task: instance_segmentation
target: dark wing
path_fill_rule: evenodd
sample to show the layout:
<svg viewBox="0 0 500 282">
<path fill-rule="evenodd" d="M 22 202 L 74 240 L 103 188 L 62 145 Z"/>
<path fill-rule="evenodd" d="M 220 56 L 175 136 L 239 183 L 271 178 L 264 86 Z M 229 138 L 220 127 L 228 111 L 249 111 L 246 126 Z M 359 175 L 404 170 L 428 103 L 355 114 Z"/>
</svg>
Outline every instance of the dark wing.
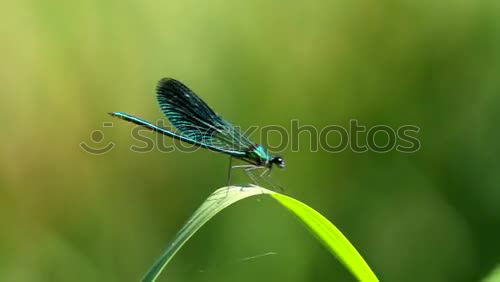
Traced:
<svg viewBox="0 0 500 282">
<path fill-rule="evenodd" d="M 231 124 L 220 117 L 202 100 L 192 91 L 186 86 L 177 80 L 170 78 L 164 78 L 158 82 L 157 91 L 157 98 L 161 109 L 171 123 L 186 137 L 198 142 L 232 151 L 246 151 L 254 144 L 236 128 Z"/>
</svg>

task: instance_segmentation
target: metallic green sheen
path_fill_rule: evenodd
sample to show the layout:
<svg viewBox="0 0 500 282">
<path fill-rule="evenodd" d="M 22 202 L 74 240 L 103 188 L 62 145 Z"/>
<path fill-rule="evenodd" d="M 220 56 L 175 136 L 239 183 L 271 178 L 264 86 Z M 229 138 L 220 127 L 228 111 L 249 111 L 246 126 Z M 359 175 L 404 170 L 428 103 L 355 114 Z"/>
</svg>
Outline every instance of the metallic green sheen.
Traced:
<svg viewBox="0 0 500 282">
<path fill-rule="evenodd" d="M 264 164 L 268 163 L 271 159 L 272 158 L 268 153 L 266 149 L 266 148 L 261 145 L 257 145 L 253 151 L 249 152 L 249 158 L 250 158 L 256 161 L 260 164 Z"/>
</svg>

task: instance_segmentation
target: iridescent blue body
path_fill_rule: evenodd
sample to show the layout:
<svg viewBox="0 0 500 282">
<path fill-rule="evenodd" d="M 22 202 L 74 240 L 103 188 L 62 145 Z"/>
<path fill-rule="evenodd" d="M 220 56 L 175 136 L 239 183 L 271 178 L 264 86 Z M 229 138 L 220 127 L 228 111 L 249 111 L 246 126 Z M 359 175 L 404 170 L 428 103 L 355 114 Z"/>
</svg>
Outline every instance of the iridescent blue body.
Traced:
<svg viewBox="0 0 500 282">
<path fill-rule="evenodd" d="M 157 99 L 161 109 L 173 126 L 177 128 L 180 132 L 179 134 L 155 125 L 149 122 L 126 113 L 118 112 L 112 112 L 111 115 L 144 127 L 151 130 L 188 143 L 214 151 L 223 153 L 251 164 L 252 166 L 270 168 L 274 165 L 282 168 L 286 165 L 281 157 L 270 155 L 264 146 L 251 142 L 241 131 L 215 113 L 212 109 L 192 91 L 182 83 L 174 79 L 168 78 L 164 78 L 158 83 L 157 90 Z"/>
<path fill-rule="evenodd" d="M 253 163 L 259 166 L 266 166 L 272 165 L 272 161 L 274 157 L 272 156 L 268 153 L 266 148 L 261 145 L 255 144 L 257 145 L 252 146 L 248 152 L 247 150 L 247 154 L 246 157 L 248 158 L 248 162 L 255 162 Z"/>
</svg>

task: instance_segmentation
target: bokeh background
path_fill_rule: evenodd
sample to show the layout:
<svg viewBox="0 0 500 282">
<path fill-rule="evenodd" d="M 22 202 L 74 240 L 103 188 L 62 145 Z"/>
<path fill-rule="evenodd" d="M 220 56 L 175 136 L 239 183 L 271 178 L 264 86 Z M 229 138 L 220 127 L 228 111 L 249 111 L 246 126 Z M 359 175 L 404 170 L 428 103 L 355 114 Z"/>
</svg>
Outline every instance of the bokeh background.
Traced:
<svg viewBox="0 0 500 282">
<path fill-rule="evenodd" d="M 360 154 L 347 150 L 336 154 L 310 151 L 307 134 L 300 135 L 300 152 L 282 151 L 288 168 L 273 173 L 275 181 L 286 187 L 286 193 L 311 205 L 334 222 L 354 244 L 382 281 L 480 281 L 500 262 L 499 118 L 500 95 L 500 2 L 495 0 L 398 1 L 394 0 L 314 1 L 59 1 L 18 0 L 0 4 L 0 78 L 1 86 L 0 119 L 2 123 L 0 146 L 0 281 L 138 281 L 193 211 L 215 189 L 225 185 L 228 157 L 206 151 L 192 153 L 131 152 L 131 125 L 105 115 L 110 111 L 124 111 L 153 121 L 162 117 L 154 97 L 155 84 L 161 77 L 170 76 L 185 82 L 227 119 L 243 127 L 274 124 L 289 128 L 292 119 L 321 128 L 330 124 L 347 126 L 351 118 L 366 126 L 385 124 L 395 128 L 408 123 L 420 127 L 421 150 L 413 154 L 368 152 Z M 246 200 L 224 211 L 195 235 L 173 260 L 159 281 L 354 281 L 348 272 L 290 215 L 269 198 Z M 78 146 L 82 142 L 100 149 L 110 141 L 117 145 L 106 155 L 91 155 Z M 234 181 L 244 183 L 249 181 L 241 174 Z M 274 255 L 248 259 L 271 251 Z M 101 130 L 103 139 L 99 140 L 94 130 Z M 112 120 L 113 127 L 102 126 Z"/>
</svg>

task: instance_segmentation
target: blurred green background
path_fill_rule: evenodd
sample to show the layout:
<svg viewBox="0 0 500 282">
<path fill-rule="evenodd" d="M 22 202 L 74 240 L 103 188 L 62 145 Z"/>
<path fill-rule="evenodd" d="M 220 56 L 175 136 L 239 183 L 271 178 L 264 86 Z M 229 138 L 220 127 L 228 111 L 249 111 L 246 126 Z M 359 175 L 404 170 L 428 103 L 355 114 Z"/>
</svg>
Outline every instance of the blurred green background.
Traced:
<svg viewBox="0 0 500 282">
<path fill-rule="evenodd" d="M 498 158 L 500 87 L 500 2 L 495 0 L 469 1 L 399 1 L 393 0 L 315 1 L 44 1 L 24 0 L 2 3 L 0 33 L 1 88 L 0 117 L 3 126 L 0 144 L 0 281 L 138 281 L 190 214 L 214 189 L 225 185 L 228 160 L 225 156 L 201 150 L 193 154 L 152 152 L 143 154 L 131 152 L 131 125 L 105 115 L 110 111 L 124 111 L 153 121 L 162 117 L 154 97 L 154 86 L 161 77 L 170 76 L 185 82 L 225 118 L 240 126 L 277 124 L 289 128 L 292 119 L 321 128 L 329 124 L 348 125 L 350 119 L 357 119 L 362 126 L 385 124 L 395 128 L 409 123 L 420 127 L 421 150 L 414 154 L 369 152 L 360 154 L 347 150 L 340 153 L 310 152 L 306 134 L 301 135 L 300 152 L 282 151 L 288 168 L 274 172 L 274 179 L 286 187 L 286 193 L 311 205 L 335 223 L 358 249 L 382 281 L 480 281 L 500 260 L 500 165 Z M 192 238 L 167 269 L 159 281 L 353 281 L 352 277 L 296 220 L 269 198 L 247 200 L 224 211 Z M 88 155 L 79 146 L 81 141 L 98 148 L 111 141 L 117 146 L 105 155 Z M 92 131 L 103 130 L 103 142 L 92 143 Z M 269 252 L 277 254 L 249 260 L 244 258 Z M 110 128 L 102 128 L 108 120 L 115 124 Z M 239 174 L 237 182 L 249 181 Z"/>
</svg>

